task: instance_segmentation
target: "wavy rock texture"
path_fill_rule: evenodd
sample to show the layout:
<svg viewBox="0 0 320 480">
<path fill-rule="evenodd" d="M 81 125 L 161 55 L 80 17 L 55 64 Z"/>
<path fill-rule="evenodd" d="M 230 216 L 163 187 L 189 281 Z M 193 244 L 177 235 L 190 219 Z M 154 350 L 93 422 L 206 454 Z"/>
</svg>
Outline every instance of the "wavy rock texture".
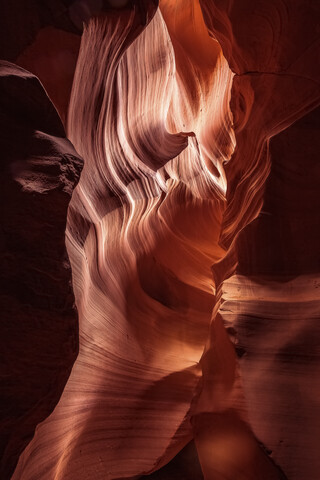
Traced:
<svg viewBox="0 0 320 480">
<path fill-rule="evenodd" d="M 314 480 L 319 477 L 320 465 L 318 453 L 320 424 L 319 386 L 315 380 L 319 375 L 319 276 L 309 275 L 285 281 L 278 281 L 261 276 L 253 281 L 247 277 L 234 276 L 224 284 L 222 296 L 224 301 L 220 311 L 227 327 L 236 338 L 240 369 L 245 398 L 248 405 L 248 418 L 256 436 L 272 453 L 272 457 L 283 469 L 289 479 L 307 478 Z"/>
<path fill-rule="evenodd" d="M 318 372 L 317 347 L 314 340 L 319 298 L 311 286 L 317 276 L 309 271 L 313 256 L 298 270 L 288 268 L 289 259 L 280 271 L 265 272 L 262 259 L 273 257 L 277 242 L 268 257 L 265 253 L 265 241 L 257 241 L 269 229 L 264 217 L 272 216 L 272 229 L 277 227 L 277 206 L 283 199 L 283 217 L 288 218 L 293 190 L 282 188 L 283 179 L 290 170 L 295 181 L 299 175 L 299 154 L 292 167 L 288 153 L 281 156 L 281 145 L 286 145 L 297 127 L 303 138 L 303 122 L 317 124 L 314 118 L 320 96 L 315 2 L 256 2 L 254 9 L 251 2 L 162 0 L 159 10 L 155 2 L 137 2 L 136 8 L 107 12 L 90 20 L 83 34 L 69 107 L 68 135 L 84 161 L 84 169 L 68 210 L 67 245 L 73 273 L 73 283 L 80 323 L 80 350 L 68 382 L 54 412 L 37 427 L 34 438 L 20 457 L 13 480 L 112 479 L 136 478 L 164 466 L 194 436 L 203 474 L 206 479 L 315 479 L 320 476 L 316 455 L 318 425 L 311 420 L 318 411 L 316 400 L 317 390 L 309 380 Z M 303 252 L 287 233 L 281 251 Z M 295 387 L 293 379 L 308 393 L 288 406 Z M 275 172 L 265 191 L 265 184 L 273 158 L 284 175 Z M 308 205 L 307 201 L 301 205 L 301 217 L 292 215 L 295 228 Z M 302 438 L 297 440 L 298 425 L 307 425 Z M 306 222 L 310 229 L 317 214 L 317 208 Z M 288 388 L 279 388 L 282 374 Z M 312 160 L 314 183 L 318 172 Z M 256 250 L 251 248 L 250 240 L 256 240 Z M 305 315 L 299 324 L 298 311 Z M 238 276 L 233 276 L 239 259 Z M 308 376 L 301 374 L 307 364 Z M 316 199 L 315 189 L 309 198 Z"/>
<path fill-rule="evenodd" d="M 282 3 L 272 2 L 267 5 L 259 1 L 253 12 L 249 2 L 238 4 L 203 2 L 204 17 L 208 26 L 220 43 L 231 67 L 236 73 L 233 84 L 231 103 L 234 121 L 236 147 L 232 160 L 225 168 L 228 181 L 227 204 L 221 236 L 222 245 L 230 246 L 228 255 L 221 264 L 213 268 L 217 286 L 216 320 L 211 324 L 210 343 L 202 359 L 204 386 L 197 407 L 199 414 L 194 420 L 196 440 L 204 474 L 209 478 L 279 478 L 282 474 L 264 460 L 261 449 L 254 446 L 252 433 L 256 434 L 258 441 L 266 441 L 268 448 L 267 436 L 253 423 L 253 432 L 247 429 L 250 424 L 251 398 L 247 398 L 247 390 L 243 389 L 242 374 L 232 348 L 228 346 L 222 326 L 225 316 L 218 312 L 222 282 L 232 271 L 241 252 L 241 244 L 234 248 L 237 233 L 258 214 L 261 207 L 264 191 L 263 186 L 269 171 L 270 155 L 270 139 L 284 130 L 319 104 L 319 69 L 313 65 L 320 52 L 315 32 L 315 16 L 314 5 L 297 3 L 287 8 Z M 292 450 L 287 449 L 285 454 L 276 452 L 273 443 L 273 458 L 280 462 L 281 467 L 288 470 L 289 478 L 302 478 L 307 470 L 316 478 L 319 474 L 316 463 L 306 467 L 302 454 L 294 466 L 289 467 Z M 285 175 L 297 176 L 300 168 L 291 165 L 288 154 L 285 163 Z M 226 448 L 238 449 L 242 445 L 230 466 L 224 459 Z M 265 257 L 264 249 L 268 247 L 264 240 L 259 255 L 252 255 L 251 265 Z M 271 410 L 260 397 L 261 417 Z M 304 17 L 304 25 L 292 21 L 298 13 Z M 277 193 L 288 202 L 287 189 L 283 193 L 278 190 L 269 193 Z M 294 54 L 288 52 L 288 44 L 297 45 Z M 317 443 L 315 432 L 309 432 L 313 442 Z M 306 401 L 305 407 L 300 406 L 300 412 L 312 406 Z M 257 306 L 256 315 L 261 318 L 261 305 Z M 312 31 L 302 34 L 306 23 Z M 225 365 L 215 369 L 211 366 L 221 364 L 222 357 Z M 216 459 L 212 454 L 213 444 L 217 449 Z M 244 241 L 249 258 L 248 247 L 253 248 L 251 244 Z M 268 331 L 268 322 L 264 321 L 265 335 Z M 287 232 L 289 248 L 292 243 L 289 232 Z M 267 35 L 268 28 L 273 32 L 273 38 Z M 283 177 L 278 175 L 276 182 L 281 182 Z M 274 402 L 273 406 L 275 413 L 278 407 Z M 287 275 L 292 273 L 284 270 L 282 274 Z M 274 346 L 274 356 L 278 349 Z M 299 420 L 303 425 L 303 415 Z M 248 34 L 248 25 L 252 26 Z M 298 159 L 294 154 L 291 159 Z M 276 18 L 281 19 L 277 25 Z"/>
<path fill-rule="evenodd" d="M 0 85 L 2 94 L 0 99 L 1 145 L 1 254 L 1 312 L 0 339 L 2 359 L 0 370 L 1 399 L 0 404 L 1 455 L 0 476 L 4 479 L 10 478 L 20 454 L 32 437 L 37 424 L 49 415 L 57 403 L 69 375 L 78 350 L 78 325 L 71 285 L 71 273 L 65 247 L 65 231 L 67 210 L 72 191 L 81 172 L 82 162 L 67 138 L 58 115 L 37 78 L 30 73 L 10 63 L 0 61 Z"/>
<path fill-rule="evenodd" d="M 319 387 L 316 381 L 319 364 L 319 342 L 318 321 L 320 313 L 319 298 L 319 197 L 318 193 L 319 177 L 319 166 L 316 152 L 319 147 L 318 127 L 319 123 L 319 107 L 272 139 L 269 145 L 272 165 L 265 192 L 263 208 L 258 218 L 243 230 L 237 241 L 238 277 L 233 277 L 223 285 L 223 303 L 221 313 L 236 345 L 247 403 L 250 423 L 256 435 L 272 453 L 272 457 L 281 465 L 288 478 L 319 478 L 318 450 L 319 446 Z"/>
<path fill-rule="evenodd" d="M 208 330 L 208 324 L 214 301 L 210 265 L 223 255 L 218 240 L 223 208 L 223 179 L 211 173 L 201 149 L 216 162 L 215 173 L 234 148 L 228 106 L 232 75 L 217 43 L 209 37 L 198 8 L 196 17 L 201 27 L 194 25 L 194 32 L 199 31 L 199 42 L 206 41 L 212 52 L 204 77 L 196 76 L 198 65 L 189 74 L 196 87 L 189 97 L 180 95 L 188 72 L 176 70 L 174 53 L 167 29 L 159 10 L 145 31 L 132 43 L 141 29 L 133 12 L 121 17 L 110 15 L 93 20 L 84 33 L 70 107 L 69 134 L 77 149 L 86 159 L 81 181 L 70 206 L 68 234 L 68 247 L 74 273 L 74 284 L 80 318 L 80 352 L 67 387 L 55 412 L 38 429 L 34 439 L 21 458 L 13 478 L 72 478 L 84 474 L 96 478 L 124 478 L 146 473 L 165 463 L 190 439 L 192 434 L 188 413 L 199 382 L 199 362 Z M 187 57 L 189 45 L 181 45 L 181 58 Z M 208 123 L 212 110 L 216 111 L 216 121 Z M 214 128 L 216 133 L 214 143 L 209 135 Z M 200 109 L 204 109 L 204 118 L 199 120 Z M 94 85 L 88 81 L 93 75 L 96 81 Z M 199 140 L 189 130 L 199 132 Z M 97 48 L 101 61 L 96 61 Z M 178 110 L 174 102 L 182 104 Z M 136 63 L 137 54 L 142 60 Z"/>
</svg>

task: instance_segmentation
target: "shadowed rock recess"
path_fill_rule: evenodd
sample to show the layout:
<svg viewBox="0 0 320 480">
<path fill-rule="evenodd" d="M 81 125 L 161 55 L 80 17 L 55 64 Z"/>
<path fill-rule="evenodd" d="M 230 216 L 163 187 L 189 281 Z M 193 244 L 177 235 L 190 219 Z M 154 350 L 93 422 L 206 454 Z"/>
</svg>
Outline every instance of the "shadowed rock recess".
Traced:
<svg viewBox="0 0 320 480">
<path fill-rule="evenodd" d="M 10 480 L 320 480 L 320 255 L 320 165 L 318 161 L 320 116 L 320 3 L 315 0 L 73 0 L 13 1 L 2 7 L 0 81 L 1 161 L 1 308 L 0 339 L 2 359 L 0 370 L 0 478 Z"/>
</svg>

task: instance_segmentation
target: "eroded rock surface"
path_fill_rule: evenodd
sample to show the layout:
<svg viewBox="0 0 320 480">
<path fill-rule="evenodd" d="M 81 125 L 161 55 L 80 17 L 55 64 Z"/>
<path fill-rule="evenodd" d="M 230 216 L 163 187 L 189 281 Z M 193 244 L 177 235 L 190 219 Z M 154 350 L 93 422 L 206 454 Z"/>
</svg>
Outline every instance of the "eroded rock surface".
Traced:
<svg viewBox="0 0 320 480">
<path fill-rule="evenodd" d="M 316 376 L 319 368 L 317 340 L 319 260 L 317 254 L 319 213 L 317 153 L 320 93 L 318 6 L 310 1 L 237 2 L 205 0 L 163 0 L 159 2 L 139 1 L 107 6 L 85 24 L 70 100 L 67 92 L 62 110 L 70 139 L 84 160 L 84 169 L 70 204 L 67 226 L 67 246 L 71 262 L 75 295 L 80 321 L 80 352 L 67 384 L 52 415 L 37 426 L 34 438 L 20 457 L 13 480 L 130 479 L 164 468 L 159 475 L 171 475 L 184 453 L 169 462 L 193 437 L 205 480 L 302 480 L 315 480 L 320 476 L 317 455 L 319 432 Z M 44 188 L 33 172 L 21 172 L 18 161 L 19 183 L 25 188 Z M 55 177 L 44 181 L 58 189 Z M 194 461 L 195 475 L 199 475 L 199 464 Z M 33 59 L 32 48 L 24 60 Z"/>
<path fill-rule="evenodd" d="M 78 352 L 78 324 L 71 284 L 71 271 L 65 248 L 65 230 L 67 210 L 73 188 L 78 181 L 82 166 L 81 160 L 66 137 L 58 115 L 37 78 L 28 72 L 10 63 L 0 62 L 1 112 L 1 189 L 1 327 L 0 338 L 2 359 L 0 368 L 1 398 L 0 420 L 1 440 L 1 478 L 6 479 L 10 478 L 20 453 L 33 436 L 36 425 L 51 413 L 61 394 Z"/>
</svg>

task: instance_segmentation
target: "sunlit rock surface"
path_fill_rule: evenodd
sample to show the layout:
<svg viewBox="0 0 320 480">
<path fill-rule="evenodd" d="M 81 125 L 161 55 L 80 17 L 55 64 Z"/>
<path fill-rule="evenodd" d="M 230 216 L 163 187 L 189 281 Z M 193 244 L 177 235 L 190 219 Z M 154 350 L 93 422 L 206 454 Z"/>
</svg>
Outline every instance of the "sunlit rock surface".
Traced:
<svg viewBox="0 0 320 480">
<path fill-rule="evenodd" d="M 33 61 L 42 46 L 31 46 L 18 59 L 40 73 L 67 126 L 67 134 L 85 165 L 70 204 L 67 223 L 67 247 L 72 269 L 74 293 L 79 314 L 79 354 L 54 413 L 37 426 L 35 436 L 20 457 L 13 480 L 129 479 L 151 474 L 151 478 L 178 478 L 177 465 L 198 452 L 189 470 L 178 470 L 186 478 L 213 480 L 319 479 L 319 410 L 317 377 L 319 372 L 319 298 L 317 289 L 319 274 L 319 168 L 317 163 L 319 112 L 319 9 L 314 1 L 233 2 L 206 0 L 164 0 L 159 3 L 143 0 L 124 4 L 110 1 L 105 9 L 89 1 L 87 10 L 76 1 L 68 14 L 77 29 L 86 20 L 75 73 L 61 76 L 63 103 L 50 76 L 45 74 L 45 61 Z M 69 101 L 70 80 L 74 80 Z"/>
</svg>

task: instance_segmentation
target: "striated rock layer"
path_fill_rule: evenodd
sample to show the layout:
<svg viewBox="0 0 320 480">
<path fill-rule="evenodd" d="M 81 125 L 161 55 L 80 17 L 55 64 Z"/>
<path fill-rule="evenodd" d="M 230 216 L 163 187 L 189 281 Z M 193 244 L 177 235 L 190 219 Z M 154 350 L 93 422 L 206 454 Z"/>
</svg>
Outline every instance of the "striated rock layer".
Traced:
<svg viewBox="0 0 320 480">
<path fill-rule="evenodd" d="M 314 480 L 319 477 L 320 465 L 318 451 L 319 445 L 320 417 L 319 386 L 316 380 L 319 375 L 319 313 L 319 275 L 306 275 L 285 281 L 279 281 L 260 276 L 255 279 L 239 276 L 234 276 L 224 283 L 222 292 L 223 304 L 220 311 L 229 332 L 235 336 L 236 348 L 240 357 L 239 362 L 243 388 L 248 408 L 248 420 L 257 438 L 268 448 L 277 464 L 281 466 L 289 479 L 307 478 Z"/>
<path fill-rule="evenodd" d="M 300 270 L 285 268 L 279 273 L 275 265 L 266 273 L 263 259 L 274 257 L 277 243 L 268 251 L 265 240 L 259 243 L 259 232 L 269 232 L 265 216 L 277 217 L 279 186 L 291 171 L 294 180 L 299 169 L 284 152 L 283 172 L 272 178 L 276 186 L 265 187 L 271 163 L 286 133 L 290 139 L 295 125 L 315 115 L 320 101 L 316 5 L 309 1 L 279 2 L 237 2 L 205 0 L 162 0 L 158 9 L 157 2 L 137 1 L 134 8 L 106 12 L 91 19 L 84 29 L 69 107 L 68 135 L 85 163 L 68 211 L 67 246 L 72 268 L 74 293 L 79 314 L 80 351 L 65 389 L 53 413 L 37 427 L 34 438 L 22 454 L 12 479 L 16 480 L 127 479 L 149 474 L 167 463 L 194 437 L 204 479 L 270 480 L 283 478 L 316 480 L 320 472 L 316 456 L 319 425 L 311 419 L 318 414 L 317 389 L 310 380 L 318 373 L 317 325 L 319 299 L 313 287 L 317 270 L 311 271 L 312 255 Z M 304 252 L 285 233 L 281 251 Z M 317 209 L 306 222 L 311 230 Z M 296 391 L 305 391 L 290 404 L 290 398 Z M 306 427 L 300 439 L 295 438 L 302 425 Z M 290 211 L 291 196 L 283 195 Z M 301 219 L 307 203 L 301 205 Z M 288 218 L 286 207 L 282 216 Z"/>
<path fill-rule="evenodd" d="M 227 204 L 221 236 L 222 244 L 230 247 L 228 256 L 219 265 L 212 267 L 217 284 L 217 298 L 221 301 L 221 286 L 224 279 L 230 275 L 241 252 L 241 244 L 234 248 L 237 233 L 259 213 L 264 193 L 263 185 L 269 170 L 270 156 L 270 139 L 315 108 L 319 103 L 319 68 L 315 67 L 314 60 L 319 54 L 319 47 L 315 31 L 316 27 L 315 5 L 298 2 L 287 8 L 277 2 L 258 3 L 253 11 L 248 1 L 238 4 L 203 2 L 204 17 L 209 28 L 220 42 L 230 66 L 235 72 L 231 101 L 234 123 L 236 146 L 232 161 L 225 167 L 228 181 Z M 290 478 L 303 478 L 307 468 L 303 460 L 303 452 L 293 468 L 291 461 L 292 450 L 283 448 L 281 455 L 268 443 L 256 424 L 250 422 L 252 405 L 243 386 L 244 369 L 240 369 L 232 347 L 228 349 L 221 326 L 224 320 L 217 301 L 215 320 L 211 323 L 210 342 L 202 359 L 204 387 L 197 406 L 198 416 L 193 419 L 200 458 L 205 476 L 221 478 L 277 478 L 282 475 L 264 461 L 261 454 L 262 450 L 252 445 L 253 433 L 259 442 L 267 442 L 266 448 L 273 449 L 271 455 Z M 225 449 L 238 449 L 240 443 L 242 448 L 228 467 L 225 459 Z M 270 408 L 260 396 L 259 408 L 266 419 Z M 254 256 L 251 264 L 264 257 L 267 246 L 265 240 L 259 254 Z M 316 479 L 319 474 L 315 461 L 308 469 Z M 288 167 L 285 173 L 296 170 L 288 156 L 285 163 Z M 309 431 L 309 441 L 317 443 L 319 435 Z M 298 13 L 304 17 L 304 24 L 291 21 Z M 300 413 L 305 409 L 313 408 L 307 400 L 300 407 Z M 262 318 L 261 305 L 257 305 L 257 317 Z M 268 332 L 268 322 L 264 321 L 261 328 Z M 216 458 L 212 454 L 212 445 L 217 445 Z M 295 45 L 294 53 L 288 50 L 288 44 Z M 272 27 L 273 39 L 265 32 Z M 303 35 L 306 23 L 311 31 Z M 231 339 L 237 338 L 237 332 L 231 331 Z M 303 426 L 303 415 L 296 419 Z M 276 416 L 277 406 L 275 401 L 272 407 Z M 282 428 L 286 428 L 287 420 L 283 419 Z M 213 365 L 219 365 L 219 360 L 222 367 L 214 369 Z M 253 257 L 252 250 L 245 257 Z M 276 18 L 282 19 L 277 27 Z M 296 445 L 296 439 L 292 438 L 291 442 Z M 243 239 L 247 238 L 244 230 Z"/>
</svg>

